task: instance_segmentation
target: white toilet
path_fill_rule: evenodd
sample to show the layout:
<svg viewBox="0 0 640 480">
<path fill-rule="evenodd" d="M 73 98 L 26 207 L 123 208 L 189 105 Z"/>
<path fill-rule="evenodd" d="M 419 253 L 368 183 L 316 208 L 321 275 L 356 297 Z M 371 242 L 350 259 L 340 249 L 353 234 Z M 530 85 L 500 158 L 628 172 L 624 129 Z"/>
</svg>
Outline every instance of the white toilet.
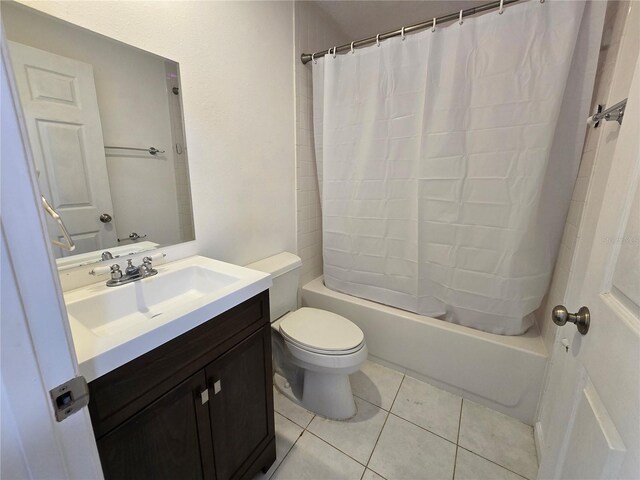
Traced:
<svg viewBox="0 0 640 480">
<path fill-rule="evenodd" d="M 359 370 L 367 356 L 368 352 L 363 333 L 353 322 L 339 315 L 323 310 L 304 307 L 297 310 L 297 297 L 301 260 L 294 254 L 284 252 L 251 264 L 246 267 L 272 274 L 273 285 L 270 292 L 270 313 L 273 331 L 272 339 L 274 368 L 274 383 L 282 393 L 311 411 L 331 419 L 348 419 L 357 413 L 348 376 Z"/>
</svg>

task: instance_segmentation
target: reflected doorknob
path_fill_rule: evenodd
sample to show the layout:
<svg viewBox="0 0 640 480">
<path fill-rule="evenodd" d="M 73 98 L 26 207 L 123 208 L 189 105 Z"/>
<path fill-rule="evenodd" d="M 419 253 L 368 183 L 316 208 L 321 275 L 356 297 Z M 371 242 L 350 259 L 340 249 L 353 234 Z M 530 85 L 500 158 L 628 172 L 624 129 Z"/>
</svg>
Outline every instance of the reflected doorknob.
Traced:
<svg viewBox="0 0 640 480">
<path fill-rule="evenodd" d="M 104 213 L 100 215 L 99 220 L 103 223 L 110 223 L 112 220 L 112 216 L 106 213 Z"/>
<path fill-rule="evenodd" d="M 552 309 L 552 318 L 555 324 L 561 326 L 565 325 L 567 322 L 574 323 L 581 334 L 586 335 L 589 329 L 590 323 L 590 310 L 585 306 L 581 307 L 577 313 L 573 314 L 568 312 L 565 306 L 559 305 Z"/>
</svg>

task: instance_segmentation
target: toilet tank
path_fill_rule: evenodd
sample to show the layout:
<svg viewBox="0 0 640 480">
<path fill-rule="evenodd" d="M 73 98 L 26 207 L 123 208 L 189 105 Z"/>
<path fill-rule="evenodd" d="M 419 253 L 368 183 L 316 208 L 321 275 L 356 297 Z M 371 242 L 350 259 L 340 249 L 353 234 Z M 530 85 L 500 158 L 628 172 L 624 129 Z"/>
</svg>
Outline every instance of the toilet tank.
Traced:
<svg viewBox="0 0 640 480">
<path fill-rule="evenodd" d="M 258 261 L 245 266 L 248 268 L 271 274 L 273 285 L 269 291 L 270 305 L 270 318 L 272 322 L 289 312 L 297 310 L 297 299 L 300 270 L 302 263 L 300 257 L 288 252 L 284 252 Z"/>
</svg>

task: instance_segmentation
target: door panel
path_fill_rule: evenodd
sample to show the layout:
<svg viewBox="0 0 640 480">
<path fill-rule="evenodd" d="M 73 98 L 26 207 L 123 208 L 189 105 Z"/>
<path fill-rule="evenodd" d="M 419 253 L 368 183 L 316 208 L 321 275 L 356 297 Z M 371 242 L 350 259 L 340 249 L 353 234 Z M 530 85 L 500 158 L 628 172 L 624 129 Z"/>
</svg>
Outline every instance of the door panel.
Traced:
<svg viewBox="0 0 640 480">
<path fill-rule="evenodd" d="M 98 440 L 98 447 L 104 470 L 105 479 L 192 479 L 213 478 L 213 457 L 207 405 L 202 403 L 200 393 L 206 389 L 205 373 L 200 371 L 174 388 L 137 414 Z"/>
<path fill-rule="evenodd" d="M 26 121 L 28 134 L 36 165 L 40 189 L 60 214 L 77 247 L 73 254 L 105 249 L 116 245 L 116 233 L 113 224 L 104 224 L 98 220 L 101 213 L 113 213 L 102 133 L 92 66 L 81 62 L 13 42 L 8 42 L 16 76 L 17 85 Z M 56 257 L 69 255 L 65 250 L 54 248 Z M 58 232 L 56 225 L 49 220 L 49 232 Z"/>
<path fill-rule="evenodd" d="M 270 326 L 267 326 L 239 344 L 218 360 L 209 365 L 206 369 L 207 380 L 212 394 L 210 402 L 210 415 L 214 447 L 216 475 L 218 480 L 225 480 L 236 477 L 241 474 L 238 470 L 256 450 L 273 432 L 270 410 L 272 406 L 271 369 Z"/>
<path fill-rule="evenodd" d="M 78 97 L 77 90 L 77 85 L 73 76 L 71 76 L 39 68 L 37 66 L 27 65 L 26 70 L 27 78 L 32 100 L 57 103 L 78 107 L 77 101 Z"/>
<path fill-rule="evenodd" d="M 552 368 L 562 373 L 552 378 L 547 395 L 553 395 L 551 423 L 539 471 L 539 478 L 583 479 L 640 478 L 640 309 L 638 297 L 640 290 L 639 216 L 640 142 L 637 127 L 640 122 L 640 63 L 636 52 L 636 65 L 623 123 L 620 129 L 608 178 L 598 176 L 597 164 L 591 183 L 606 182 L 602 205 L 590 204 L 587 195 L 587 208 L 600 208 L 593 244 L 588 252 L 578 253 L 586 261 L 586 271 L 583 278 L 572 277 L 568 289 L 575 297 L 566 299 L 567 306 L 574 311 L 584 304 L 590 311 L 590 329 L 586 335 L 580 334 L 573 324 L 568 323 L 559 331 L 559 338 L 565 337 L 567 349 L 556 349 L 552 360 L 560 363 Z"/>
<path fill-rule="evenodd" d="M 620 467 L 626 451 L 623 441 L 607 409 L 595 389 L 591 381 L 587 381 L 579 396 L 575 418 L 567 446 L 569 452 L 576 452 L 567 456 L 560 478 L 568 480 L 583 480 L 591 478 L 614 478 Z"/>
<path fill-rule="evenodd" d="M 632 203 L 628 221 L 621 239 L 621 244 L 616 266 L 613 275 L 611 293 L 617 298 L 619 302 L 625 305 L 631 310 L 635 309 L 637 311 L 640 307 L 640 282 L 639 278 L 640 272 L 640 187 L 636 185 L 635 197 Z"/>
</svg>

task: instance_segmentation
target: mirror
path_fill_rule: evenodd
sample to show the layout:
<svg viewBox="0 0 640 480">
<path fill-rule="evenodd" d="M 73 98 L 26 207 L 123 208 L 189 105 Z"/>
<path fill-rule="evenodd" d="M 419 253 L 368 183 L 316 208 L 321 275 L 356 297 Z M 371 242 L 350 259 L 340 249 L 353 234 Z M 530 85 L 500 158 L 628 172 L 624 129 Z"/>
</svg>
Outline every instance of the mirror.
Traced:
<svg viewBox="0 0 640 480">
<path fill-rule="evenodd" d="M 179 65 L 175 62 L 54 18 L 14 2 L 1 2 L 1 13 L 19 97 L 21 102 L 41 193 L 60 216 L 76 246 L 72 252 L 53 245 L 59 269 L 102 261 L 102 252 L 108 251 L 116 257 L 195 239 L 182 110 Z M 47 215 L 50 239 L 64 244 L 64 237 L 57 222 Z"/>
</svg>

